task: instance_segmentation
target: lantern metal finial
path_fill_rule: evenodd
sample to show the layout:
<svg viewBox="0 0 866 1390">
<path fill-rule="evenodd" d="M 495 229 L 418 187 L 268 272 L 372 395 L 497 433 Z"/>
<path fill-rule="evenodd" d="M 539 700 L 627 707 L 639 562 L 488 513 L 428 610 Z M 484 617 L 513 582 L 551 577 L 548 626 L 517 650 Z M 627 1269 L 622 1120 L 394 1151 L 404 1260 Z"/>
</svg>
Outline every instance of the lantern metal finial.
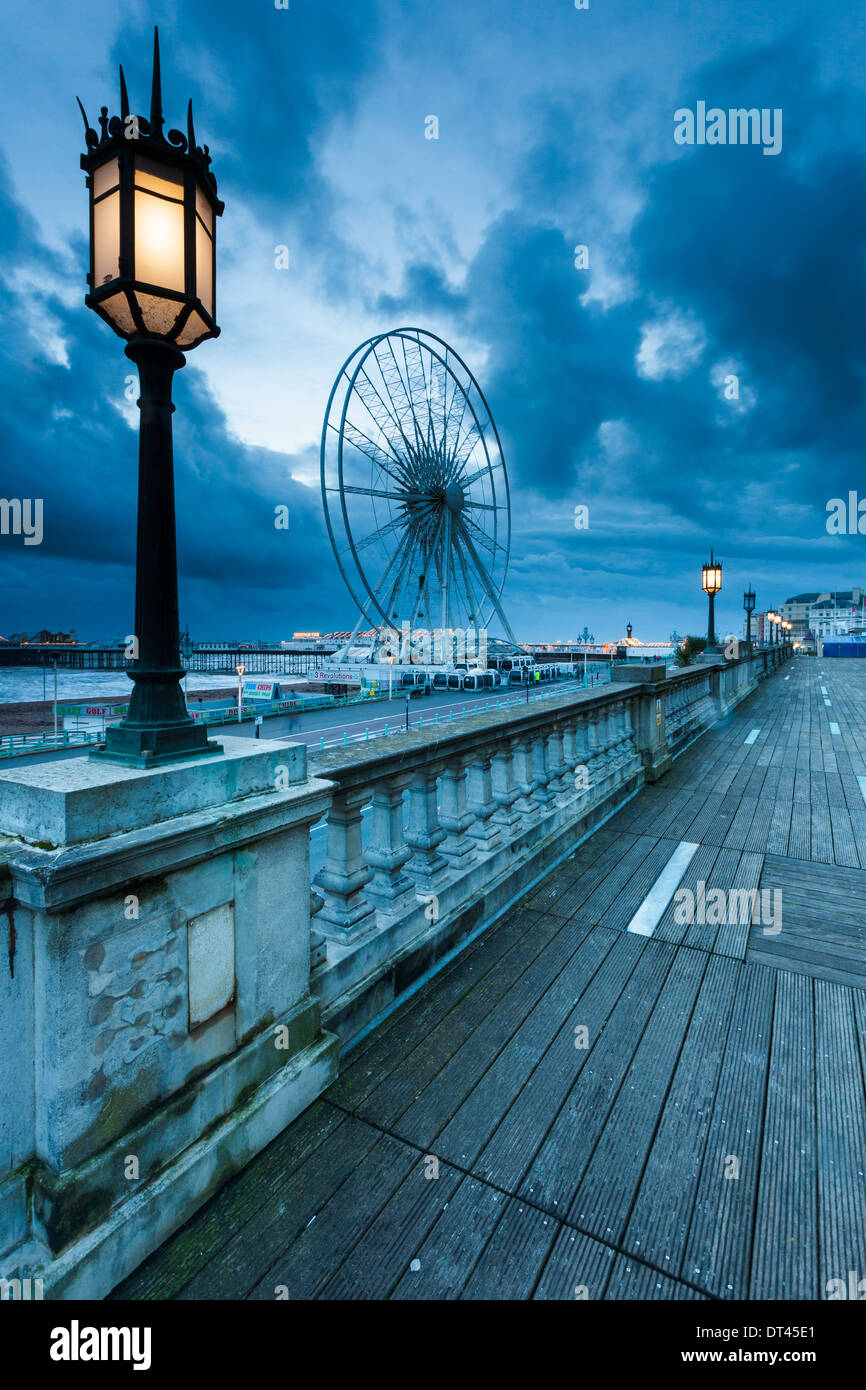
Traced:
<svg viewBox="0 0 866 1390">
<path fill-rule="evenodd" d="M 119 65 L 120 93 L 120 113 L 121 119 L 124 123 L 129 115 L 129 104 L 128 93 L 123 69 L 122 65 Z"/>
<path fill-rule="evenodd" d="M 154 28 L 154 46 L 153 69 L 151 103 L 149 123 L 151 138 L 161 138 L 164 121 L 162 107 L 161 76 L 158 31 L 158 26 Z"/>
<path fill-rule="evenodd" d="M 84 122 L 85 130 L 85 143 L 89 149 L 95 148 L 99 142 L 99 138 L 96 132 L 90 125 L 83 105 L 78 97 L 76 99 Z"/>
<path fill-rule="evenodd" d="M 194 128 L 192 104 L 192 99 L 190 98 L 188 103 L 187 120 L 187 129 L 188 151 L 193 154 L 196 150 L 195 133 Z"/>
</svg>

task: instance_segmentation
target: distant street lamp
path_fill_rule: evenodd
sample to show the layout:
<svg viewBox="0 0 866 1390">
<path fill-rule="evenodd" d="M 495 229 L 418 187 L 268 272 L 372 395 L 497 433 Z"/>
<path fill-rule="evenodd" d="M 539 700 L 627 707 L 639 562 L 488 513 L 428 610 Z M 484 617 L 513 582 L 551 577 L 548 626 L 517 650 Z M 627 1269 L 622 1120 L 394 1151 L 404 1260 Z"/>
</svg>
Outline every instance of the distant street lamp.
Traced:
<svg viewBox="0 0 866 1390">
<path fill-rule="evenodd" d="M 150 118 L 131 115 L 124 76 L 120 69 L 120 115 L 109 118 L 106 106 L 101 109 L 98 133 L 90 127 L 82 105 L 87 153 L 80 157 L 90 195 L 90 291 L 84 301 L 127 341 L 126 354 L 138 367 L 141 386 L 137 546 L 133 665 L 129 673 L 134 685 L 127 716 L 107 732 L 104 747 L 92 756 L 140 767 L 223 752 L 220 745 L 207 739 L 207 727 L 190 719 L 179 682 L 185 673 L 180 662 L 172 437 L 172 382 L 174 372 L 186 364 L 183 352 L 220 333 L 215 320 L 215 219 L 224 211 L 210 169 L 209 149 L 197 147 L 190 102 L 186 135 L 173 129 L 164 135 L 158 35 L 155 30 Z"/>
<path fill-rule="evenodd" d="M 712 551 L 710 561 L 702 566 L 702 588 L 708 596 L 708 636 L 706 652 L 713 654 L 718 653 L 719 649 L 716 642 L 714 620 L 714 603 L 715 595 L 722 589 L 722 563 L 714 561 Z"/>
<path fill-rule="evenodd" d="M 242 679 L 246 668 L 244 664 L 238 664 L 235 668 L 238 678 L 238 722 L 242 723 Z"/>
<path fill-rule="evenodd" d="M 756 597 L 754 592 L 751 588 L 744 593 L 744 608 L 747 615 L 747 648 L 751 653 L 751 630 L 752 614 L 754 610 Z"/>
</svg>

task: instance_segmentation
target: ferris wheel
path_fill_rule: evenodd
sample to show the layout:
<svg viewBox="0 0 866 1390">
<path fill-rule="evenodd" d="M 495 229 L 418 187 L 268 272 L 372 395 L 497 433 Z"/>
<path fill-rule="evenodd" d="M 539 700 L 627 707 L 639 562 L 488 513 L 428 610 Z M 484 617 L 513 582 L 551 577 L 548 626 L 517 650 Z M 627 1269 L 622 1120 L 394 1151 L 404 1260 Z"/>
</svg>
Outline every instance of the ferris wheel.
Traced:
<svg viewBox="0 0 866 1390">
<path fill-rule="evenodd" d="M 500 602 L 508 565 L 510 542 L 510 504 L 507 476 L 498 433 L 480 386 L 460 356 L 440 338 L 417 328 L 401 328 L 371 338 L 356 349 L 341 368 L 328 402 L 321 442 L 321 490 L 327 526 L 337 564 L 361 614 L 375 629 L 409 623 L 411 627 L 481 630 L 497 616 L 510 639 L 514 639 Z"/>
</svg>

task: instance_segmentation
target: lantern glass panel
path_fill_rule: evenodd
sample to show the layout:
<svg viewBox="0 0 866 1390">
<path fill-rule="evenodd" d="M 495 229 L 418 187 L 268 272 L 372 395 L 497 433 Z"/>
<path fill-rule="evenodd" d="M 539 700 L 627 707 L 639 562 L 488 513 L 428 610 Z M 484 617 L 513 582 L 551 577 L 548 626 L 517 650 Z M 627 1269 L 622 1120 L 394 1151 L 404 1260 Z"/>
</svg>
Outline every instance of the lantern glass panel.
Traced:
<svg viewBox="0 0 866 1390">
<path fill-rule="evenodd" d="M 156 165 L 149 161 L 140 159 L 136 161 L 135 186 L 135 278 L 140 282 L 182 292 L 185 288 L 185 253 L 183 191 L 181 175 L 172 169 Z"/>
<path fill-rule="evenodd" d="M 192 310 L 188 320 L 176 339 L 177 345 L 181 348 L 187 348 L 211 331 L 196 310 Z"/>
<path fill-rule="evenodd" d="M 213 315 L 213 241 L 198 218 L 196 218 L 196 294 L 209 314 Z"/>
<path fill-rule="evenodd" d="M 200 187 L 196 186 L 196 212 L 207 232 L 212 236 L 213 234 L 213 212 L 210 204 Z"/>
<path fill-rule="evenodd" d="M 118 161 L 115 157 L 93 171 L 93 198 L 98 198 L 119 186 L 119 176 Z"/>
<path fill-rule="evenodd" d="M 138 292 L 136 296 L 146 330 L 157 336 L 169 336 L 172 332 L 179 313 L 183 306 L 181 302 L 167 299 L 157 296 Z"/>
<path fill-rule="evenodd" d="M 93 290 L 119 277 L 120 232 L 120 189 L 116 188 L 93 202 Z M 101 170 L 94 173 L 94 186 L 97 175 Z M 115 167 L 116 177 L 116 160 L 111 162 Z"/>
<path fill-rule="evenodd" d="M 136 331 L 136 326 L 125 293 L 119 292 L 101 301 L 100 308 L 109 315 L 112 323 L 120 334 L 131 337 Z"/>
</svg>

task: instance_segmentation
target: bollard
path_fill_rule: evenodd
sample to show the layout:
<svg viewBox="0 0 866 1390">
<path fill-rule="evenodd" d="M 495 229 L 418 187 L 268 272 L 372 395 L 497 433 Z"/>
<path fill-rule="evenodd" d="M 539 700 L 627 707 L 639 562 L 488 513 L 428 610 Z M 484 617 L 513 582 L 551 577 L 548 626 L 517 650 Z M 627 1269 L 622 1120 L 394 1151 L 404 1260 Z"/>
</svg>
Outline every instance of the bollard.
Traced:
<svg viewBox="0 0 866 1390">
<path fill-rule="evenodd" d="M 370 732 L 368 727 L 365 731 L 365 741 L 369 741 L 369 734 Z"/>
<path fill-rule="evenodd" d="M 387 738 L 389 732 L 388 728 L 388 724 L 386 722 L 385 729 L 385 735 Z"/>
<path fill-rule="evenodd" d="M 454 713 L 453 712 L 453 707 L 450 711 L 450 721 L 453 722 Z"/>
<path fill-rule="evenodd" d="M 419 715 L 419 720 L 418 725 L 419 729 L 423 727 L 423 715 Z"/>
<path fill-rule="evenodd" d="M 320 751 L 324 751 L 324 739 L 322 735 L 320 738 Z"/>
<path fill-rule="evenodd" d="M 348 737 L 346 731 L 344 731 L 344 746 L 347 746 Z"/>
<path fill-rule="evenodd" d="M 439 713 L 437 710 L 435 721 L 436 725 L 440 724 L 439 723 Z"/>
</svg>

